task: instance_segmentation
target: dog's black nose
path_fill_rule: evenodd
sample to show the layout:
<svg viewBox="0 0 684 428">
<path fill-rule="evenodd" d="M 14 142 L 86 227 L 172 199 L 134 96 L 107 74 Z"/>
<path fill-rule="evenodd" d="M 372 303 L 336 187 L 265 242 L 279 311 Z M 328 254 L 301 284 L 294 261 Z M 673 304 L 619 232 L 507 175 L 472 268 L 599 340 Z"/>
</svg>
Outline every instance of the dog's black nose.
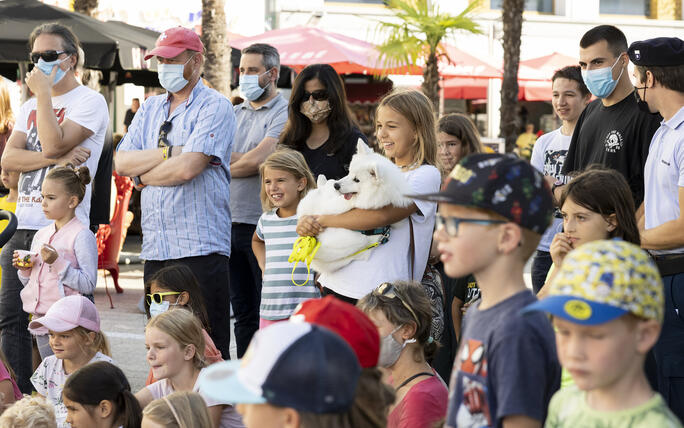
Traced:
<svg viewBox="0 0 684 428">
<path fill-rule="evenodd" d="M 341 189 L 340 188 L 340 184 L 336 182 L 334 185 L 334 188 L 337 190 Z"/>
</svg>

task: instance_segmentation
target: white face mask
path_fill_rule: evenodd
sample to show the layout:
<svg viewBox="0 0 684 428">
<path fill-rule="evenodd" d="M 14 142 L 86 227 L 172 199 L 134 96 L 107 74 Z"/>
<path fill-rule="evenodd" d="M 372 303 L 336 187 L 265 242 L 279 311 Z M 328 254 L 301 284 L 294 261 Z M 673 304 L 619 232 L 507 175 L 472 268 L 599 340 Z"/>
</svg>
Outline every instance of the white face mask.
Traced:
<svg viewBox="0 0 684 428">
<path fill-rule="evenodd" d="M 183 75 L 185 65 L 195 56 L 193 55 L 183 64 L 158 64 L 158 76 L 161 86 L 169 92 L 175 93 L 183 89 L 189 82 Z"/>
<path fill-rule="evenodd" d="M 413 343 L 417 342 L 415 338 L 409 339 L 403 342 L 403 344 L 397 342 L 393 335 L 397 331 L 403 326 L 399 326 L 387 335 L 381 338 L 380 347 L 380 351 L 378 361 L 378 365 L 382 367 L 388 368 L 392 366 L 396 363 L 407 344 Z"/>
<path fill-rule="evenodd" d="M 162 313 L 166 312 L 170 306 L 178 306 L 179 295 L 175 303 L 171 304 L 163 299 L 161 303 L 152 302 L 149 308 L 150 316 L 153 317 Z"/>
</svg>

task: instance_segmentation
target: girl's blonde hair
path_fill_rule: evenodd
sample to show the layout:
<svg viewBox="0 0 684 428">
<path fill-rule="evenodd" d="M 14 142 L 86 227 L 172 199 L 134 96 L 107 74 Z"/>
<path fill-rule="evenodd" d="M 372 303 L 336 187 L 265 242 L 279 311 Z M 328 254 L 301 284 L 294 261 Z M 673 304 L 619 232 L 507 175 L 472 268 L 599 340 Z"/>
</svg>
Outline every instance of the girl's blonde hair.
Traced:
<svg viewBox="0 0 684 428">
<path fill-rule="evenodd" d="M 89 334 L 93 333 L 95 334 L 92 345 L 88 351 L 94 353 L 100 352 L 101 353 L 108 356 L 111 356 L 110 348 L 106 337 L 101 331 L 95 332 L 87 329 L 81 326 L 76 327 L 72 330 L 76 335 L 81 337 L 84 342 L 89 340 Z"/>
<path fill-rule="evenodd" d="M 206 403 L 197 392 L 182 391 L 180 392 L 175 392 L 169 395 L 151 402 L 143 411 L 143 417 L 151 420 L 160 425 L 170 428 L 212 428 L 211 422 Z"/>
<path fill-rule="evenodd" d="M 273 210 L 275 208 L 268 197 L 264 184 L 264 172 L 266 168 L 284 171 L 293 175 L 296 180 L 306 178 L 306 185 L 304 189 L 299 192 L 299 200 L 303 199 L 308 191 L 316 187 L 316 182 L 303 156 L 300 152 L 290 149 L 284 148 L 280 148 L 268 156 L 259 169 L 261 184 L 260 198 L 261 198 L 262 207 L 265 212 Z"/>
<path fill-rule="evenodd" d="M 193 360 L 193 365 L 198 369 L 205 367 L 206 363 L 204 359 L 205 342 L 200 321 L 192 312 L 185 310 L 171 310 L 160 314 L 150 319 L 145 329 L 156 328 L 167 334 L 180 345 L 181 349 L 185 348 L 189 345 L 193 345 L 195 349 Z"/>
<path fill-rule="evenodd" d="M 377 108 L 375 116 L 381 107 L 388 107 L 405 117 L 411 124 L 415 130 L 417 135 L 417 141 L 414 143 L 412 164 L 418 166 L 426 164 L 437 166 L 437 147 L 435 127 L 435 114 L 430 101 L 423 93 L 412 89 L 395 89 L 383 98 Z"/>
<path fill-rule="evenodd" d="M 9 91 L 5 83 L 0 81 L 0 134 L 6 133 L 14 121 L 14 117 L 13 112 L 11 106 L 11 100 L 10 96 Z"/>
<path fill-rule="evenodd" d="M 40 396 L 25 396 L 22 399 L 16 402 L 2 413 L 0 417 L 0 428 L 57 428 L 54 410 L 53 406 Z"/>
</svg>

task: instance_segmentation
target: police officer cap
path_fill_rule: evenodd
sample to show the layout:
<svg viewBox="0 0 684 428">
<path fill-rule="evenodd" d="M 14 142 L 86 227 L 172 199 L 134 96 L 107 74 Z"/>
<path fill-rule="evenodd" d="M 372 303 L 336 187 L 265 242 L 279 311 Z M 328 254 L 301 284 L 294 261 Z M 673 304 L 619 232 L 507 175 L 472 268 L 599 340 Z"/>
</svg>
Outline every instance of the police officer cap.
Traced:
<svg viewBox="0 0 684 428">
<path fill-rule="evenodd" d="M 642 66 L 675 66 L 684 64 L 684 41 L 676 37 L 661 37 L 647 40 L 633 42 L 628 49 L 628 54 L 630 59 L 635 65 Z"/>
</svg>

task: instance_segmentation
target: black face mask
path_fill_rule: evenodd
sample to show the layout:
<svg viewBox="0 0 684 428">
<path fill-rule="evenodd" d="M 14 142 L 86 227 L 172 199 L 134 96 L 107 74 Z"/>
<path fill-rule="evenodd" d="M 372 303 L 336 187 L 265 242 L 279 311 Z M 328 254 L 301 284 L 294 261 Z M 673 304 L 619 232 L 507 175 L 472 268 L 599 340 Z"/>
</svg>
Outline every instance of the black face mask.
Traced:
<svg viewBox="0 0 684 428">
<path fill-rule="evenodd" d="M 650 111 L 648 103 L 645 101 L 646 95 L 646 90 L 649 89 L 646 86 L 642 87 L 636 87 L 635 90 L 635 97 L 637 101 L 637 106 L 639 110 L 645 113 L 652 114 L 658 114 L 657 112 L 653 113 Z M 643 89 L 644 91 L 644 98 L 643 101 L 639 95 L 639 90 L 640 90 Z"/>
</svg>

